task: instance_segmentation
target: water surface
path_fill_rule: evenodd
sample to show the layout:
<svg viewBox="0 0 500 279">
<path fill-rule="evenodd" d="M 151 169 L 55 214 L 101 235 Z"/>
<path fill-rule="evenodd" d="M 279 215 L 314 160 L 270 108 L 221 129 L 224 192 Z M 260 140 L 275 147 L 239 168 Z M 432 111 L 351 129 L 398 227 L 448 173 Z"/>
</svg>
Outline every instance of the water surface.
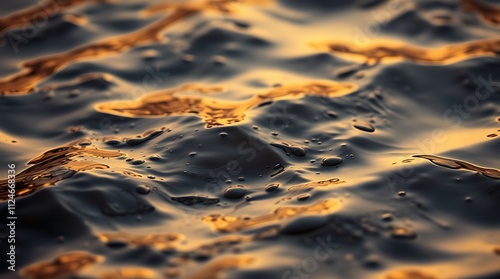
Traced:
<svg viewBox="0 0 500 279">
<path fill-rule="evenodd" d="M 0 3 L 0 113 L 0 171 L 0 237 L 3 257 L 7 254 L 8 164 L 16 164 L 16 272 L 9 271 L 3 259 L 1 278 L 373 278 L 396 279 L 465 278 L 500 278 L 500 159 L 500 2 L 483 0 L 311 0 L 212 0 L 184 1 L 26 0 Z"/>
</svg>

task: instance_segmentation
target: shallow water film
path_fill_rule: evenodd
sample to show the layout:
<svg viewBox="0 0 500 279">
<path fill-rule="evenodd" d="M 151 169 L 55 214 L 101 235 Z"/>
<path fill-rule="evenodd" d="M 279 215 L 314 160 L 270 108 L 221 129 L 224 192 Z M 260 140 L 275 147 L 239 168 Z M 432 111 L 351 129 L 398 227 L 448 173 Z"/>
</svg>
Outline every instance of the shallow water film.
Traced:
<svg viewBox="0 0 500 279">
<path fill-rule="evenodd" d="M 500 279 L 500 0 L 30 0 L 0 2 L 0 278 L 55 279 L 66 278 L 131 279 L 135 278 L 240 279 L 310 279 L 343 278 L 418 279 Z"/>
</svg>

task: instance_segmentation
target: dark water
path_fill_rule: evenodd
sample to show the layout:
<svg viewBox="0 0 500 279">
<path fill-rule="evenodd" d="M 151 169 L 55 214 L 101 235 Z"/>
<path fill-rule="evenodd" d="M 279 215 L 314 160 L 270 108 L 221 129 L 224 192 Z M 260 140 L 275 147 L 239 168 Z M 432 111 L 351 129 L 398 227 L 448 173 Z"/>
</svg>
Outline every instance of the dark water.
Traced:
<svg viewBox="0 0 500 279">
<path fill-rule="evenodd" d="M 0 172 L 0 232 L 3 278 L 334 278 L 428 279 L 433 278 L 500 278 L 500 57 L 500 2 L 483 0 L 361 0 L 357 1 L 325 0 L 257 0 L 149 1 L 19 0 L 0 3 L 0 93 Z M 15 272 L 8 270 L 9 237 L 8 216 L 15 216 Z M 9 215 L 8 164 L 15 164 L 16 193 L 14 214 Z"/>
</svg>

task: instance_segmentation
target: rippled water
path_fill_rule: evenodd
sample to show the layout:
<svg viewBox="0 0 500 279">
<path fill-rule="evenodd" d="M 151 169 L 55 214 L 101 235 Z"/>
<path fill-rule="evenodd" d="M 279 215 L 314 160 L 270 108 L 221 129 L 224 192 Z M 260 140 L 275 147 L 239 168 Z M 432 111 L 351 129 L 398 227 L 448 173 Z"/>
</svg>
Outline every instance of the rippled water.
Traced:
<svg viewBox="0 0 500 279">
<path fill-rule="evenodd" d="M 500 2 L 489 0 L 276 0 L 123 1 L 47 0 L 19 0 L 0 3 L 0 93 L 0 166 L 0 242 L 3 258 L 8 252 L 8 164 L 16 164 L 16 214 L 15 272 L 2 260 L 1 278 L 383 278 L 387 279 L 500 278 L 500 136 Z"/>
</svg>

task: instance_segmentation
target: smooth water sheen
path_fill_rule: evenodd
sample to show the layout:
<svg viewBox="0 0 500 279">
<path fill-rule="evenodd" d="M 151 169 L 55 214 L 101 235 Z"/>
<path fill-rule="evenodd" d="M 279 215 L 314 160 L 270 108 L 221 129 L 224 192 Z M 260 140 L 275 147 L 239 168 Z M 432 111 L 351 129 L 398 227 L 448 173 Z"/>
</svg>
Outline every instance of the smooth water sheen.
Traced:
<svg viewBox="0 0 500 279">
<path fill-rule="evenodd" d="M 104 279 L 159 278 L 281 278 L 285 279 L 364 278 L 401 279 L 500 278 L 500 1 L 488 0 L 150 0 L 21 0 L 0 2 L 0 162 L 0 244 L 3 258 L 8 251 L 8 193 L 7 164 L 16 164 L 16 272 L 12 272 L 2 257 L 1 278 L 100 278 Z"/>
</svg>

